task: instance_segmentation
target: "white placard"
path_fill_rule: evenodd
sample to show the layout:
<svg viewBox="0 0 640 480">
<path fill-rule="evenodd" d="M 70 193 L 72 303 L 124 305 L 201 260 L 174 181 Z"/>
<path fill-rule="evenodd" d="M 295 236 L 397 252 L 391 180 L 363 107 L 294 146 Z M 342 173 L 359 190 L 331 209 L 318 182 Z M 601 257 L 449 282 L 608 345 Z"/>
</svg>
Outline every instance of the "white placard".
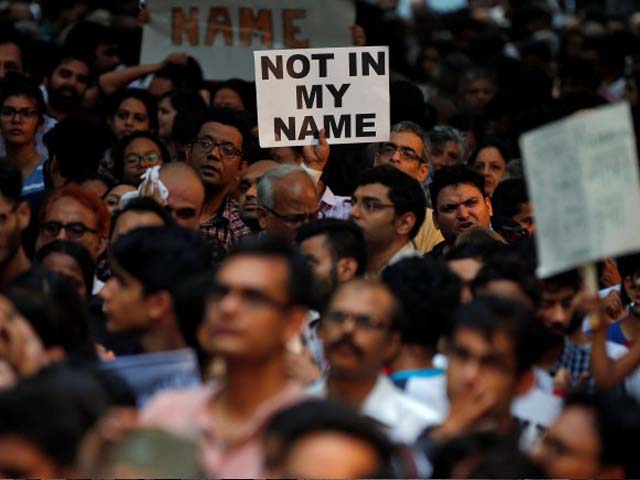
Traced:
<svg viewBox="0 0 640 480">
<path fill-rule="evenodd" d="M 264 148 L 315 144 L 318 131 L 324 128 L 329 144 L 376 142 L 389 140 L 390 130 L 389 95 L 389 62 L 388 47 L 351 47 L 346 48 L 263 51 L 254 52 L 260 146 Z"/>
<path fill-rule="evenodd" d="M 171 52 L 185 52 L 197 59 L 203 68 L 206 78 L 218 80 L 237 78 L 253 81 L 252 51 L 257 50 L 285 48 L 341 47 L 352 44 L 349 27 L 355 23 L 355 6 L 353 0 L 331 0 L 326 2 L 309 0 L 147 0 L 152 22 L 144 27 L 141 55 L 141 63 L 160 62 Z"/>
<path fill-rule="evenodd" d="M 622 103 L 581 113 L 524 134 L 520 141 L 529 190 L 536 221 L 536 239 L 539 260 L 538 275 L 543 278 L 589 262 L 640 250 L 640 183 L 634 132 L 629 104 Z"/>
</svg>

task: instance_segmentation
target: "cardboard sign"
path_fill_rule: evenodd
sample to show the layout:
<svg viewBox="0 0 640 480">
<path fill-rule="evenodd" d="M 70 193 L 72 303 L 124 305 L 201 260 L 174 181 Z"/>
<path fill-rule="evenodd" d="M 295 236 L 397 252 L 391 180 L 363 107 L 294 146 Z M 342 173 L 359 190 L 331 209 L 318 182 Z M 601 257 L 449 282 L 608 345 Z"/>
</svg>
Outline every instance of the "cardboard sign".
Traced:
<svg viewBox="0 0 640 480">
<path fill-rule="evenodd" d="M 185 52 L 197 59 L 203 68 L 206 78 L 220 80 L 234 78 L 253 80 L 252 51 L 257 50 L 279 48 L 339 47 L 349 45 L 351 40 L 349 27 L 355 23 L 355 6 L 353 0 L 332 0 L 328 2 L 313 0 L 196 0 L 190 2 L 183 0 L 148 0 L 148 6 L 152 22 L 144 27 L 141 55 L 141 63 L 160 62 L 171 52 Z"/>
<path fill-rule="evenodd" d="M 142 408 L 152 396 L 163 390 L 190 387 L 200 385 L 201 383 L 198 365 L 195 353 L 189 348 L 180 350 L 149 354 L 143 354 L 120 357 L 113 361 L 103 362 L 101 368 L 117 373 L 130 386 L 136 397 L 138 406 Z"/>
<path fill-rule="evenodd" d="M 629 104 L 621 103 L 578 114 L 527 133 L 520 140 L 529 190 L 536 221 L 536 240 L 539 258 L 538 275 L 543 278 L 599 259 L 640 251 L 640 183 L 634 132 Z"/>
<path fill-rule="evenodd" d="M 353 47 L 347 48 L 264 51 L 254 52 L 258 111 L 258 121 L 260 144 L 263 148 L 314 144 L 319 130 L 324 129 L 329 143 L 337 144 L 346 143 L 380 142 L 388 140 L 390 129 L 389 98 L 389 66 L 388 47 Z"/>
</svg>

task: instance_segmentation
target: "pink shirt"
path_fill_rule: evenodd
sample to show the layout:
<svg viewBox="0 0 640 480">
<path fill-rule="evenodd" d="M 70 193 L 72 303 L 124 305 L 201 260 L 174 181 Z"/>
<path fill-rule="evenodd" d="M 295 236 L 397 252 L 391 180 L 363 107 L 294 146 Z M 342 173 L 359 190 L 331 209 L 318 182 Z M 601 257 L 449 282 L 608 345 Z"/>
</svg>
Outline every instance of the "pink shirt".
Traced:
<svg viewBox="0 0 640 480">
<path fill-rule="evenodd" d="M 207 476 L 222 478 L 255 478 L 264 477 L 263 463 L 262 435 L 265 424 L 276 411 L 300 401 L 306 397 L 304 390 L 296 385 L 289 385 L 277 396 L 268 400 L 256 410 L 251 420 L 240 430 L 236 433 L 234 440 L 227 443 L 216 434 L 215 419 L 209 406 L 211 402 L 220 392 L 219 386 L 208 385 L 198 388 L 166 392 L 155 397 L 141 413 L 141 420 L 143 424 L 164 429 L 176 434 L 196 438 L 201 448 L 201 462 Z"/>
</svg>

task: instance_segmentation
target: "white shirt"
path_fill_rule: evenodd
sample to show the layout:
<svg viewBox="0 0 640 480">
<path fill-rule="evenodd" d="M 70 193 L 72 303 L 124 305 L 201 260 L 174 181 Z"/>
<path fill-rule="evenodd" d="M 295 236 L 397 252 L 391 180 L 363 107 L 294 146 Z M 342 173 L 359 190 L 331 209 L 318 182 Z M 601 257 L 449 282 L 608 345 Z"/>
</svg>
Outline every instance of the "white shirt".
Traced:
<svg viewBox="0 0 640 480">
<path fill-rule="evenodd" d="M 360 408 L 361 413 L 368 416 L 386 426 L 387 432 L 393 441 L 409 444 L 413 444 L 418 437 L 427 427 L 441 423 L 442 419 L 439 413 L 423 405 L 404 394 L 401 390 L 394 386 L 391 380 L 386 375 L 381 374 L 373 389 L 366 398 Z M 313 385 L 307 390 L 309 394 L 327 398 L 326 379 Z"/>
</svg>

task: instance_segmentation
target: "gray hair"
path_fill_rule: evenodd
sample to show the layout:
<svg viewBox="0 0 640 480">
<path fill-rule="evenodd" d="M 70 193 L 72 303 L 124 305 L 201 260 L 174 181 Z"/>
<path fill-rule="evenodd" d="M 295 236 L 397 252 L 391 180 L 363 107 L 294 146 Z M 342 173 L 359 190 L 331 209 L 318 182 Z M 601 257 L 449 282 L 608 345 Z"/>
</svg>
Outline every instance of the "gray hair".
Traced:
<svg viewBox="0 0 640 480">
<path fill-rule="evenodd" d="M 303 172 L 306 174 L 301 168 L 291 165 L 281 165 L 268 171 L 261 177 L 257 185 L 257 195 L 258 205 L 273 209 L 275 206 L 275 185 L 278 181 L 298 172 Z"/>
<path fill-rule="evenodd" d="M 447 143 L 453 142 L 457 145 L 463 161 L 466 157 L 465 137 L 461 131 L 453 127 L 446 125 L 437 125 L 427 133 L 427 137 L 433 150 L 443 150 Z"/>
<path fill-rule="evenodd" d="M 422 141 L 423 146 L 422 151 L 421 163 L 429 163 L 430 161 L 431 144 L 424 129 L 417 124 L 413 122 L 409 121 L 401 121 L 401 122 L 394 124 L 391 129 L 391 133 L 396 133 L 409 132 L 414 134 L 419 137 Z"/>
</svg>

